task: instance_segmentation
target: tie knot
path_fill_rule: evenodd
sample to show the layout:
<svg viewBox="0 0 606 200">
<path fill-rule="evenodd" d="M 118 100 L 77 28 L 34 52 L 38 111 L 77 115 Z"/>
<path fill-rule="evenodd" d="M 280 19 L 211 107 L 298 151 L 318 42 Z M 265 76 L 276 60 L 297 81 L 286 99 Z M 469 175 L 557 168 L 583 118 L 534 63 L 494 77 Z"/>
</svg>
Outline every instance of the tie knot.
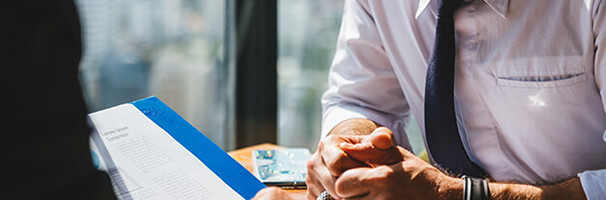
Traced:
<svg viewBox="0 0 606 200">
<path fill-rule="evenodd" d="M 439 0 L 438 3 L 438 17 L 441 18 L 452 18 L 454 14 L 454 11 L 462 4 L 462 0 Z"/>
</svg>

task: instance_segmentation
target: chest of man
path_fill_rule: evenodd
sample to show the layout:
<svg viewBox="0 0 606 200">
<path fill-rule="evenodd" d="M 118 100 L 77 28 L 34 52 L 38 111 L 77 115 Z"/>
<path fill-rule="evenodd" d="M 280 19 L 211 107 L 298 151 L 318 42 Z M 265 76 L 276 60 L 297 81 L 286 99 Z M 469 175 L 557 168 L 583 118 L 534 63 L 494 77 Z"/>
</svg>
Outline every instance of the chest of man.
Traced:
<svg viewBox="0 0 606 200">
<path fill-rule="evenodd" d="M 468 150 L 479 163 L 497 180 L 512 180 L 531 183 L 546 183 L 572 176 L 581 171 L 606 167 L 606 144 L 601 139 L 606 127 L 606 117 L 595 74 L 595 34 L 593 20 L 594 9 L 589 3 L 581 1 L 515 0 L 498 2 L 477 0 L 465 3 L 455 14 L 455 23 L 457 46 L 455 81 L 456 110 L 460 128 Z M 433 45 L 436 15 L 434 1 L 368 1 L 369 7 L 389 58 L 413 113 L 423 128 L 423 98 L 426 67 Z"/>
</svg>

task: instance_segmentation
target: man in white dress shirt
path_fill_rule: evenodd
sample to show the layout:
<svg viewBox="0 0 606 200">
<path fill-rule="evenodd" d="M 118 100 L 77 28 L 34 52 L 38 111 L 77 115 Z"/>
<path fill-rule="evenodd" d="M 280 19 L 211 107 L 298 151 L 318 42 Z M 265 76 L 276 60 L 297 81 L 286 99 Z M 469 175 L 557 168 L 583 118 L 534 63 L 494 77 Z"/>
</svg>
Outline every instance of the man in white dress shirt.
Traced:
<svg viewBox="0 0 606 200">
<path fill-rule="evenodd" d="M 461 140 L 470 159 L 485 170 L 491 179 L 488 185 L 492 199 L 536 199 L 545 198 L 568 199 L 606 199 L 606 2 L 599 0 L 563 0 L 559 1 L 539 0 L 471 0 L 463 3 L 455 13 L 456 49 L 454 93 L 455 97 L 455 110 Z M 421 160 L 406 150 L 411 148 L 405 132 L 410 116 L 414 115 L 420 127 L 424 127 L 424 106 L 425 80 L 428 62 L 434 42 L 437 9 L 435 0 L 345 0 L 344 14 L 335 57 L 330 72 L 329 87 L 322 99 L 324 111 L 322 137 L 316 152 L 308 163 L 308 199 L 314 199 L 324 191 L 336 198 L 377 199 L 459 199 L 462 195 L 463 181 L 455 175 L 450 175 Z M 390 140 L 399 146 L 391 146 Z"/>
</svg>

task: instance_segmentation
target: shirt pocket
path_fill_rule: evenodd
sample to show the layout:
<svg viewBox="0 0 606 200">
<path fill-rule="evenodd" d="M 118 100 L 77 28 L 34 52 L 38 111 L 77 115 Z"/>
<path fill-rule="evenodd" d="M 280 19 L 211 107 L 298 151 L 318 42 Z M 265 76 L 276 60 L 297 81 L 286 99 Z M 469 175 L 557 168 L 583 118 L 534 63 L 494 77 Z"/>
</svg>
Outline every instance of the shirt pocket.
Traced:
<svg viewBox="0 0 606 200">
<path fill-rule="evenodd" d="M 490 67 L 496 80 L 497 86 L 504 87 L 537 88 L 559 87 L 571 85 L 587 80 L 588 76 L 586 72 L 587 65 L 580 56 L 566 56 L 562 57 L 532 58 L 517 59 L 493 63 Z"/>
</svg>

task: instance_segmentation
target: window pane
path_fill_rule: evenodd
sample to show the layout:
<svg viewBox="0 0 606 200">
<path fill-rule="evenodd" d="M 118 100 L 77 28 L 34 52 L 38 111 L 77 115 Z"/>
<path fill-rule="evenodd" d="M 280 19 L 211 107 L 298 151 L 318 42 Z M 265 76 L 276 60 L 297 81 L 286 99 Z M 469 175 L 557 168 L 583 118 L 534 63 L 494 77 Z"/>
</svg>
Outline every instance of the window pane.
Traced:
<svg viewBox="0 0 606 200">
<path fill-rule="evenodd" d="M 225 1 L 207 0 L 105 0 L 99 1 L 77 0 L 82 22 L 85 53 L 81 64 L 82 80 L 86 92 L 90 110 L 93 111 L 152 95 L 156 95 L 220 146 L 226 145 L 226 126 L 228 118 L 226 100 L 226 67 L 224 63 L 224 51 Z"/>
<path fill-rule="evenodd" d="M 278 141 L 280 145 L 300 147 L 305 147 L 315 150 L 320 136 L 321 122 L 321 111 L 320 98 L 327 86 L 328 71 L 333 58 L 336 45 L 336 41 L 341 22 L 341 16 L 343 12 L 343 0 L 333 0 L 329 1 L 319 0 L 280 0 L 278 9 L 279 49 L 278 69 L 279 85 L 279 120 Z M 421 133 L 416 121 L 412 119 L 407 129 L 408 136 L 415 153 L 421 153 L 424 148 Z"/>
<path fill-rule="evenodd" d="M 343 7 L 343 0 L 333 0 L 329 1 L 319 0 L 280 0 L 278 6 L 278 41 L 279 46 L 278 71 L 278 102 L 279 106 L 278 117 L 279 126 L 278 133 L 278 143 L 285 146 L 306 147 L 314 150 L 320 137 L 321 115 L 320 97 L 327 86 L 327 73 L 334 53 Z"/>
</svg>

